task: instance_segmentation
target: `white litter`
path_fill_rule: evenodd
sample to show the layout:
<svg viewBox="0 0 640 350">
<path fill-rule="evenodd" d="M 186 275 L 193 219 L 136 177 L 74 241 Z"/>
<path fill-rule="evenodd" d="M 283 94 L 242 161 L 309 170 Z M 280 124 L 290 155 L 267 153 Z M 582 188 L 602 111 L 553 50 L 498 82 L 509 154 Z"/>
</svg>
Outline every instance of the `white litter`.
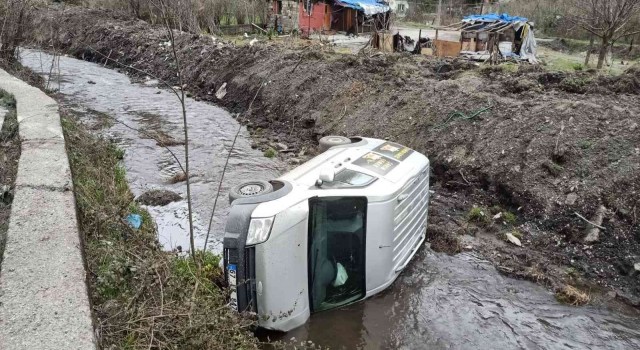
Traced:
<svg viewBox="0 0 640 350">
<path fill-rule="evenodd" d="M 510 242 L 520 247 L 522 246 L 522 244 L 520 240 L 512 234 L 511 233 L 507 233 L 506 236 L 509 241 Z"/>
<path fill-rule="evenodd" d="M 221 100 L 222 99 L 226 96 L 227 92 L 226 85 L 227 87 L 227 82 L 223 83 L 221 87 L 217 90 L 216 95 L 217 98 Z"/>
</svg>

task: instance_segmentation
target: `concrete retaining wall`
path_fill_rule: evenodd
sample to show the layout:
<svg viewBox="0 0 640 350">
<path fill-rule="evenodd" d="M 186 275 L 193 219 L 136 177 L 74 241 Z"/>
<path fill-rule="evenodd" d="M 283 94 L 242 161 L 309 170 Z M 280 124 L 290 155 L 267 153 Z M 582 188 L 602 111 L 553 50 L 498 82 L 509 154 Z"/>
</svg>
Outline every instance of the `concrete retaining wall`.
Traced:
<svg viewBox="0 0 640 350">
<path fill-rule="evenodd" d="M 17 103 L 17 114 L 22 151 L 20 158 L 4 257 L 0 273 L 0 349 L 95 349 L 93 330 L 90 307 L 85 280 L 85 274 L 69 165 L 57 105 L 55 101 L 38 89 L 22 82 L 0 69 L 0 88 L 13 95 Z"/>
</svg>

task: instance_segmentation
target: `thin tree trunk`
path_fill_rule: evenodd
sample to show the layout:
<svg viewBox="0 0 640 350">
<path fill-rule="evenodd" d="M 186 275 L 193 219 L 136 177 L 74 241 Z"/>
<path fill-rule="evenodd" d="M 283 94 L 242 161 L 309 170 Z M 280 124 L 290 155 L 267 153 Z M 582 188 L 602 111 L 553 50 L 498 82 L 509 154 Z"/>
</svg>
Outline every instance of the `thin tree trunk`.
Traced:
<svg viewBox="0 0 640 350">
<path fill-rule="evenodd" d="M 591 34 L 588 48 L 586 55 L 585 64 L 584 62 L 585 67 L 589 67 L 591 54 L 593 49 L 594 41 L 594 36 L 595 35 Z"/>
<path fill-rule="evenodd" d="M 604 37 L 606 38 L 602 38 L 602 42 L 599 51 L 598 61 L 597 65 L 597 69 L 602 69 L 604 65 L 609 48 L 609 42 L 608 38 Z"/>
</svg>

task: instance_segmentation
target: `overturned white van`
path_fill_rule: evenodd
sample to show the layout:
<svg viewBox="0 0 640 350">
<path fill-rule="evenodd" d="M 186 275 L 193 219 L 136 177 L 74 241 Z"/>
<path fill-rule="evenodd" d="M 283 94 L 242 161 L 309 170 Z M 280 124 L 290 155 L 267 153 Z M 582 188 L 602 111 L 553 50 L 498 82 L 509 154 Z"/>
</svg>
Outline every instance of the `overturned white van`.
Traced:
<svg viewBox="0 0 640 350">
<path fill-rule="evenodd" d="M 225 230 L 223 255 L 226 279 L 231 291 L 231 305 L 240 312 L 257 313 L 260 327 L 286 332 L 305 323 L 312 313 L 342 306 L 370 297 L 389 286 L 407 265 L 425 239 L 429 194 L 429 161 L 427 157 L 411 149 L 392 142 L 368 138 L 349 138 L 330 136 L 320 140 L 326 151 L 276 180 L 249 182 L 232 189 L 230 195 L 232 206 Z"/>
</svg>

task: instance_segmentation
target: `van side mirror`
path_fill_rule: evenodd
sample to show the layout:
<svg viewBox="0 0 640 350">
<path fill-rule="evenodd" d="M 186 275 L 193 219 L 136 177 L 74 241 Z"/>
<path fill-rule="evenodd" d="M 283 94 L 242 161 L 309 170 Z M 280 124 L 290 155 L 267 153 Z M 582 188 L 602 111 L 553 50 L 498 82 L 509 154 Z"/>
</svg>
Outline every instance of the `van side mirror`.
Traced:
<svg viewBox="0 0 640 350">
<path fill-rule="evenodd" d="M 327 167 L 320 170 L 319 179 L 323 182 L 329 182 L 327 183 L 333 182 L 333 181 L 335 177 L 335 172 L 333 168 L 331 167 Z"/>
</svg>

